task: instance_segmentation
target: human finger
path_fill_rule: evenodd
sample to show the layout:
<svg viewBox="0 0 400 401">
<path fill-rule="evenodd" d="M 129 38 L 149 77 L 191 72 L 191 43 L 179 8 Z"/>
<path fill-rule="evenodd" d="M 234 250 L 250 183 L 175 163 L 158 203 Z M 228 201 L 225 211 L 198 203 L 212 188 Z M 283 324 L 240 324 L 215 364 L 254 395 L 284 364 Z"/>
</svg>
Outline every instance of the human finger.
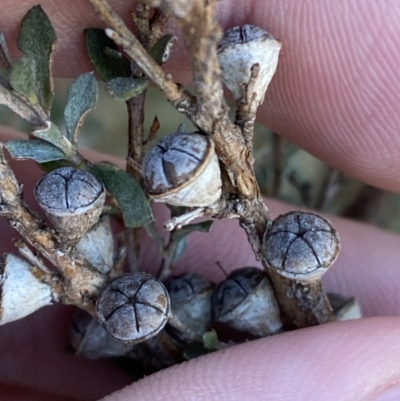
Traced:
<svg viewBox="0 0 400 401">
<path fill-rule="evenodd" d="M 316 327 L 294 331 L 246 343 L 196 359 L 151 375 L 115 393 L 104 398 L 104 401 L 126 401 L 138 398 L 143 401 L 180 400 L 215 401 L 227 398 L 232 401 L 248 399 L 256 401 L 260 400 L 279 401 L 286 400 L 311 401 L 318 400 L 333 401 L 375 400 L 389 390 L 395 401 L 400 395 L 398 361 L 400 357 L 400 345 L 398 339 L 400 324 L 400 318 L 372 318 L 324 325 Z"/>
<path fill-rule="evenodd" d="M 398 135 L 400 120 L 397 105 L 400 99 L 400 74 L 398 68 L 400 57 L 395 38 L 400 36 L 400 6 L 396 0 L 379 0 L 329 1 L 311 0 L 305 4 L 296 0 L 248 1 L 226 0 L 218 4 L 219 17 L 225 27 L 247 23 L 257 24 L 272 32 L 283 44 L 279 66 L 259 114 L 260 121 L 279 133 L 328 163 L 372 185 L 395 191 L 400 190 L 400 177 L 397 172 L 400 166 L 400 139 Z M 84 69 L 90 68 L 83 44 L 82 31 L 87 26 L 103 26 L 85 1 L 75 0 L 65 3 L 57 3 L 49 0 L 41 1 L 54 24 L 59 38 L 55 60 L 56 74 L 75 76 Z M 3 12 L 0 18 L 0 25 L 11 42 L 15 43 L 19 22 L 28 9 L 36 3 L 32 0 L 21 2 L 6 0 L 3 4 Z M 169 65 L 174 77 L 181 81 L 187 82 L 190 75 L 187 60 L 178 44 Z M 126 21 L 130 20 L 131 3 L 121 0 L 115 0 L 111 2 Z"/>
</svg>

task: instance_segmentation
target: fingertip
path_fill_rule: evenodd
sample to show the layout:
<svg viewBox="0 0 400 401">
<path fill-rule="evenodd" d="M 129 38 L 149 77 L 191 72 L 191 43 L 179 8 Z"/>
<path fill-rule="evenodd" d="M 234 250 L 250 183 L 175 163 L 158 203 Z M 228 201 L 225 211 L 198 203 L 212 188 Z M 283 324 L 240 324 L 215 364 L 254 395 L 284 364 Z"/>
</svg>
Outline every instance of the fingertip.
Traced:
<svg viewBox="0 0 400 401">
<path fill-rule="evenodd" d="M 170 399 L 208 401 L 227 399 L 232 401 L 245 399 L 258 400 L 321 400 L 370 399 L 385 388 L 400 381 L 400 371 L 397 366 L 400 355 L 400 345 L 398 341 L 400 318 L 376 318 L 330 324 L 281 334 L 243 344 L 205 356 L 160 372 L 144 379 L 104 399 L 106 401 L 135 399 L 156 401 Z"/>
</svg>

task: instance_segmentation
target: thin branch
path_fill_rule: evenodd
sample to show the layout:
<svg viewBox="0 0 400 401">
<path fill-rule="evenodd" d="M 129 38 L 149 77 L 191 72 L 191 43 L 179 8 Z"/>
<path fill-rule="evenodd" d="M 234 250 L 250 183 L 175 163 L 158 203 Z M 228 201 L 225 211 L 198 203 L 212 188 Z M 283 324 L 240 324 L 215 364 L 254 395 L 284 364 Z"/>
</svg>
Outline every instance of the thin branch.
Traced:
<svg viewBox="0 0 400 401">
<path fill-rule="evenodd" d="M 258 104 L 254 88 L 259 72 L 259 64 L 252 65 L 250 79 L 245 89 L 245 97 L 238 102 L 235 120 L 235 125 L 239 126 L 241 130 L 244 139 L 247 146 L 252 152 L 253 148 L 253 142 L 255 123 Z"/>
<path fill-rule="evenodd" d="M 42 259 L 38 258 L 31 250 L 22 240 L 18 239 L 14 243 L 20 253 L 34 265 L 39 269 L 45 274 L 50 276 L 54 273 L 49 269 L 47 267 L 44 263 Z"/>
</svg>

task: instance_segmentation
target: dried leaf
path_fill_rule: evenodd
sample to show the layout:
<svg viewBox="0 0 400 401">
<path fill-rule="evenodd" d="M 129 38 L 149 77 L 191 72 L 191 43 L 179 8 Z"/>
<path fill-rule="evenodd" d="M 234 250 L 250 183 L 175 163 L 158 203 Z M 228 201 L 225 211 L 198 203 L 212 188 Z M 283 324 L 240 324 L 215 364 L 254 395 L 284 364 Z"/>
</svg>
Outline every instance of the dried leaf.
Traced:
<svg viewBox="0 0 400 401">
<path fill-rule="evenodd" d="M 10 82 L 12 87 L 16 92 L 24 97 L 34 106 L 38 105 L 38 99 L 36 93 L 36 87 L 37 83 L 36 78 L 36 66 L 35 61 L 32 57 L 28 56 L 24 56 L 13 63 L 10 75 Z"/>
<path fill-rule="evenodd" d="M 40 163 L 43 163 L 67 158 L 66 155 L 59 149 L 47 142 L 40 140 L 14 140 L 12 141 L 8 141 L 5 146 L 11 155 L 14 159 L 32 159 Z"/>
<path fill-rule="evenodd" d="M 210 227 L 213 223 L 213 221 L 209 220 L 198 223 L 190 224 L 182 227 L 180 230 L 175 230 L 171 235 L 171 241 L 178 242 L 182 241 L 185 237 L 194 232 L 209 232 Z"/>
<path fill-rule="evenodd" d="M 18 48 L 26 55 L 30 56 L 34 59 L 36 66 L 36 92 L 39 102 L 47 114 L 49 115 L 53 99 L 54 87 L 52 72 L 52 56 L 55 43 L 57 38 L 55 32 L 49 19 L 40 5 L 33 7 L 25 16 L 22 22 L 18 37 Z"/>
<path fill-rule="evenodd" d="M 119 101 L 124 102 L 138 95 L 147 89 L 149 84 L 149 80 L 145 78 L 136 78 L 138 79 L 131 78 L 127 78 L 119 77 L 108 81 L 105 87 L 108 92 L 113 96 L 115 100 Z"/>
<path fill-rule="evenodd" d="M 114 78 L 121 77 L 129 77 L 131 74 L 130 61 L 119 52 L 117 47 L 113 41 L 109 38 L 102 29 L 91 28 L 84 31 L 86 48 L 90 60 L 100 77 L 106 82 Z"/>
<path fill-rule="evenodd" d="M 93 73 L 85 73 L 75 79 L 69 88 L 67 95 L 67 103 L 64 112 L 64 116 L 67 134 L 70 141 L 77 142 L 79 131 L 87 114 L 96 107 L 98 99 L 98 85 Z"/>
<path fill-rule="evenodd" d="M 106 188 L 116 199 L 122 211 L 125 227 L 140 227 L 148 223 L 153 219 L 149 201 L 141 186 L 126 172 L 108 163 L 100 163 L 92 166 L 90 172 L 99 178 L 104 184 Z"/>
<path fill-rule="evenodd" d="M 167 61 L 171 53 L 172 49 L 172 47 L 177 38 L 176 36 L 170 35 L 163 35 L 157 42 L 153 47 L 150 52 L 151 55 L 158 64 L 161 65 Z"/>
<path fill-rule="evenodd" d="M 72 143 L 64 136 L 56 125 L 52 121 L 47 121 L 47 126 L 44 128 L 35 130 L 31 133 L 35 137 L 43 140 L 50 143 L 60 149 L 66 156 L 70 157 L 75 154 L 75 149 Z"/>
</svg>

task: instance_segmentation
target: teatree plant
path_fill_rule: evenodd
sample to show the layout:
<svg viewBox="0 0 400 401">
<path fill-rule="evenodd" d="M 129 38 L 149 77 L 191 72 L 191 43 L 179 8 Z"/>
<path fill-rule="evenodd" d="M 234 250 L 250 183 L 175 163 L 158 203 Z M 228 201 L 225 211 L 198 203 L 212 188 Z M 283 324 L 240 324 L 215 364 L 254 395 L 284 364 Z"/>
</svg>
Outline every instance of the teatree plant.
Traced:
<svg viewBox="0 0 400 401">
<path fill-rule="evenodd" d="M 215 1 L 192 0 L 186 1 L 151 0 L 137 3 L 132 16 L 138 32 L 136 37 L 105 0 L 88 0 L 105 24 L 104 29 L 87 28 L 81 35 L 94 71 L 82 74 L 73 81 L 67 93 L 63 129 L 54 123 L 50 112 L 54 95 L 52 59 L 56 38 L 51 22 L 39 4 L 29 10 L 21 23 L 17 45 L 24 55 L 18 60 L 11 59 L 3 35 L 0 42 L 0 58 L 5 70 L 0 82 L 0 101 L 31 124 L 30 136 L 23 140 L 11 140 L 0 146 L 0 212 L 22 236 L 15 244 L 22 257 L 9 254 L 2 256 L 0 324 L 21 318 L 50 303 L 72 304 L 87 312 L 75 320 L 72 343 L 77 352 L 91 357 L 123 355 L 142 361 L 144 372 L 165 367 L 202 354 L 232 345 L 236 341 L 276 334 L 288 330 L 361 316 L 355 300 L 323 292 L 320 278 L 337 257 L 340 247 L 338 234 L 329 221 L 312 213 L 292 212 L 271 221 L 254 172 L 253 139 L 256 113 L 277 67 L 281 43 L 260 27 L 245 25 L 222 32 L 215 18 Z M 184 251 L 187 238 L 194 231 L 209 232 L 211 219 L 237 218 L 256 256 L 263 264 L 264 272 L 248 266 L 231 274 L 218 286 L 194 274 L 174 277 L 172 268 Z M 126 103 L 129 121 L 126 171 L 108 163 L 93 163 L 80 153 L 77 143 L 85 118 L 96 106 L 98 98 L 97 77 L 104 80 L 106 89 L 116 101 Z M 161 122 L 155 117 L 149 133 L 144 130 L 144 102 L 150 81 L 158 86 L 171 104 L 195 125 L 197 132 L 186 132 L 183 126 L 158 142 L 156 138 Z M 163 32 L 170 18 L 177 19 L 192 64 L 195 94 L 176 83 L 160 68 L 168 59 L 176 38 Z M 22 199 L 22 189 L 7 161 L 4 147 L 13 159 L 32 159 L 41 166 L 45 175 L 35 188 L 35 197 L 48 219 L 38 217 Z M 163 257 L 156 278 L 141 270 L 139 232 L 146 229 Z M 156 227 L 151 207 L 152 201 L 168 203 L 172 215 L 162 226 L 171 233 L 167 242 Z M 235 99 L 236 116 L 232 122 L 223 93 L 224 83 Z M 218 330 L 220 323 L 237 334 L 221 342 Z M 117 236 L 113 235 L 110 219 L 123 224 Z M 197 217 L 209 217 L 206 221 L 191 223 Z"/>
</svg>

